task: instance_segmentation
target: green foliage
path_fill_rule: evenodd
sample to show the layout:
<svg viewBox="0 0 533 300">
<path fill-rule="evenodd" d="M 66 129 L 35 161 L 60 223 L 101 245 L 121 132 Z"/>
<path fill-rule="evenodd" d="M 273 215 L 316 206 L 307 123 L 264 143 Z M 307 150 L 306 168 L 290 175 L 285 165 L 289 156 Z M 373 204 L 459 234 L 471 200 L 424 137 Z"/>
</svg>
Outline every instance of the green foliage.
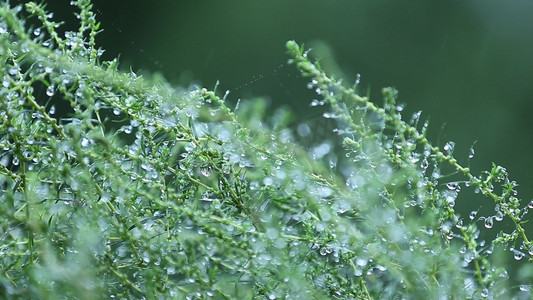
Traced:
<svg viewBox="0 0 533 300">
<path fill-rule="evenodd" d="M 477 176 L 453 157 L 454 143 L 448 142 L 441 151 L 426 139 L 427 123 L 419 124 L 420 112 L 407 121 L 402 120 L 402 106 L 396 104 L 397 91 L 390 88 L 383 89 L 383 108 L 356 93 L 357 84 L 349 88 L 329 76 L 307 58 L 307 53 L 293 41 L 286 43 L 291 61 L 300 71 L 330 110 L 323 116 L 336 123 L 336 135 L 308 148 L 299 145 L 314 129 L 302 123 L 295 132 L 286 126 L 287 112 L 279 110 L 269 121 L 261 112 L 262 102 L 244 101 L 235 112 L 213 90 L 176 88 L 160 78 L 146 78 L 117 70 L 117 60 L 102 62 L 94 40 L 99 28 L 89 0 L 72 1 L 79 10 L 80 30 L 59 35 L 58 25 L 42 6 L 31 2 L 23 8 L 0 4 L 0 49 L 2 85 L 0 91 L 0 218 L 0 297 L 7 299 L 84 299 L 119 298 L 147 299 L 260 298 L 316 299 L 407 298 L 529 298 L 529 282 L 512 288 L 505 266 L 493 258 L 498 249 L 520 261 L 531 260 L 533 247 L 523 226 L 530 205 L 522 205 L 504 167 L 497 165 Z M 484 194 L 495 213 L 485 216 L 462 216 L 453 208 L 462 187 Z M 504 219 L 512 225 L 487 242 L 480 237 L 483 230 Z M 41 23 L 36 27 L 24 23 L 35 18 Z"/>
</svg>

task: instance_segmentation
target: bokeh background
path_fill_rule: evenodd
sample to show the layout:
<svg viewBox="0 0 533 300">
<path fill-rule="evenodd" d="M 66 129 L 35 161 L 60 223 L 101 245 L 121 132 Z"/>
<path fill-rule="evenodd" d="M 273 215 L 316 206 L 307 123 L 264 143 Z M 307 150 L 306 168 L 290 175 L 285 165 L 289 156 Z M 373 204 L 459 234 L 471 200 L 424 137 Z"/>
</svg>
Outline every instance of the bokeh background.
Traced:
<svg viewBox="0 0 533 300">
<path fill-rule="evenodd" d="M 286 64 L 285 41 L 292 39 L 314 49 L 315 56 L 321 57 L 324 68 L 351 83 L 359 72 L 361 76 L 360 89 L 365 94 L 369 89 L 372 100 L 381 104 L 381 87 L 394 86 L 399 90 L 399 102 L 406 104 L 405 119 L 418 110 L 423 111 L 422 118 L 430 120 L 430 140 L 441 145 L 450 140 L 456 142 L 455 157 L 466 165 L 469 148 L 475 143 L 475 157 L 470 162 L 475 174 L 490 168 L 492 162 L 506 167 L 512 178 L 519 183 L 519 198 L 529 202 L 533 197 L 533 120 L 533 1 L 391 1 L 321 0 L 191 1 L 169 0 L 145 1 L 121 0 L 94 0 L 96 12 L 104 30 L 99 36 L 99 45 L 106 50 L 105 59 L 120 56 L 122 69 L 149 73 L 160 72 L 172 83 L 189 85 L 194 82 L 211 89 L 219 79 L 221 94 L 230 89 L 229 101 L 236 102 L 238 98 L 268 97 L 272 109 L 283 105 L 292 108 L 301 118 L 311 118 L 316 112 L 308 105 L 316 95 L 306 89 L 306 82 L 298 77 L 294 67 Z M 75 21 L 71 14 L 70 0 L 49 1 L 48 8 L 57 12 L 57 18 Z M 471 197 L 473 193 L 468 192 L 467 197 L 459 195 L 467 211 L 477 208 L 490 199 Z"/>
</svg>

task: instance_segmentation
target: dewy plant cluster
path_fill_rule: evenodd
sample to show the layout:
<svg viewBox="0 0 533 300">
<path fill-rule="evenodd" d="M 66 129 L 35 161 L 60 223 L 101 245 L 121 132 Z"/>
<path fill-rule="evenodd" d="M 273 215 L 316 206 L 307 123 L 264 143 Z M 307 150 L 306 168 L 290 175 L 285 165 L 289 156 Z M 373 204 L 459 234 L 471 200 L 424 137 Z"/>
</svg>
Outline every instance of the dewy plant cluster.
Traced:
<svg viewBox="0 0 533 300">
<path fill-rule="evenodd" d="M 436 148 L 426 137 L 427 123 L 420 120 L 420 112 L 404 120 L 395 89 L 383 89 L 383 106 L 356 93 L 357 85 L 349 87 L 327 75 L 293 40 L 286 43 L 290 61 L 306 78 L 318 97 L 312 104 L 324 104 L 330 109 L 324 116 L 335 123 L 335 137 L 304 147 L 301 142 L 313 129 L 306 124 L 293 131 L 284 120 L 288 112 L 279 110 L 273 118 L 258 114 L 259 101 L 243 101 L 237 110 L 230 109 L 216 91 L 175 87 L 158 77 L 148 78 L 118 71 L 116 60 L 103 62 L 94 38 L 100 29 L 89 0 L 71 1 L 79 21 L 78 30 L 59 33 L 61 23 L 41 5 L 31 2 L 14 7 L 4 1 L 0 5 L 0 186 L 0 298 L 7 299 L 326 299 L 399 299 L 530 298 L 531 274 L 509 271 L 500 257 L 525 262 L 532 259 L 533 244 L 524 226 L 533 203 L 522 203 L 504 167 L 495 165 L 482 174 L 474 174 L 461 162 L 453 154 L 454 142 Z M 464 193 L 485 195 L 484 207 L 491 207 L 488 213 L 475 211 L 464 216 L 457 211 Z M 490 228 L 501 221 L 511 224 L 499 233 Z"/>
</svg>

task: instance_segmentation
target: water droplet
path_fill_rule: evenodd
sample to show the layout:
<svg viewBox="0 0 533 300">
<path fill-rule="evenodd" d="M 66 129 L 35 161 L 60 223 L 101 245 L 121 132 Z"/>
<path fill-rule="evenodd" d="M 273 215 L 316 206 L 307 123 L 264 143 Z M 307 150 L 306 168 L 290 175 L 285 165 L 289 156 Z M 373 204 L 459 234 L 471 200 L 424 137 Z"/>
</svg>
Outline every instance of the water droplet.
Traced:
<svg viewBox="0 0 533 300">
<path fill-rule="evenodd" d="M 457 191 L 445 191 L 444 196 L 445 194 L 446 202 L 451 206 L 449 207 L 454 207 L 455 205 L 455 200 L 457 197 Z"/>
<path fill-rule="evenodd" d="M 451 154 L 453 152 L 455 145 L 456 144 L 452 141 L 450 141 L 446 143 L 443 148 L 448 154 Z"/>
<path fill-rule="evenodd" d="M 328 143 L 324 143 L 316 147 L 314 147 L 311 151 L 312 157 L 316 159 L 319 159 L 323 157 L 330 152 L 331 148 L 331 147 Z"/>
<path fill-rule="evenodd" d="M 396 106 L 396 111 L 401 112 L 403 111 L 405 106 L 404 104 L 401 104 Z"/>
<path fill-rule="evenodd" d="M 410 124 L 411 124 L 415 126 L 418 124 L 422 111 L 418 111 L 418 112 L 413 113 L 412 118 L 411 116 Z"/>
<path fill-rule="evenodd" d="M 134 127 L 138 127 L 140 124 L 140 122 L 134 119 L 130 121 L 131 126 Z M 168 145 L 168 141 L 163 141 L 166 142 Z"/>
<path fill-rule="evenodd" d="M 323 112 L 323 117 L 327 119 L 332 118 L 336 118 L 336 115 L 332 113 L 326 112 L 324 114 Z"/>
<path fill-rule="evenodd" d="M 88 146 L 90 144 L 90 140 L 84 137 L 85 138 L 82 138 L 81 142 L 81 146 L 84 147 Z"/>
<path fill-rule="evenodd" d="M 269 239 L 273 240 L 277 238 L 278 238 L 279 234 L 278 230 L 272 227 L 268 227 L 266 231 L 266 235 Z"/>
<path fill-rule="evenodd" d="M 273 183 L 273 179 L 271 177 L 267 177 L 263 180 L 263 184 L 267 186 L 272 185 Z"/>
<path fill-rule="evenodd" d="M 520 252 L 521 251 L 514 250 L 514 259 L 516 260 L 520 260 L 525 256 L 524 253 Z"/>
<path fill-rule="evenodd" d="M 460 189 L 460 187 L 458 183 L 456 182 L 450 182 L 446 184 L 447 188 L 450 190 L 454 191 L 458 189 Z"/>
<path fill-rule="evenodd" d="M 113 110 L 113 114 L 117 116 L 121 114 L 121 110 L 118 108 L 114 108 Z"/>
<path fill-rule="evenodd" d="M 485 219 L 485 224 L 484 222 L 485 227 L 490 229 L 491 228 L 493 227 L 493 217 L 488 217 L 486 218 Z"/>
<path fill-rule="evenodd" d="M 354 82 L 354 87 L 358 87 L 356 86 L 359 85 L 361 79 L 361 75 L 358 73 L 357 75 L 356 73 L 356 78 Z"/>
<path fill-rule="evenodd" d="M 478 212 L 476 211 L 472 211 L 469 216 L 470 220 L 473 220 L 476 216 Z"/>
<path fill-rule="evenodd" d="M 424 168 L 424 170 L 428 168 L 429 164 L 428 160 L 425 158 L 424 158 L 421 163 L 421 165 L 420 165 L 423 170 Z"/>
<path fill-rule="evenodd" d="M 33 34 L 36 36 L 39 36 L 40 35 L 42 31 L 41 28 L 37 28 L 33 30 Z"/>
<path fill-rule="evenodd" d="M 367 259 L 361 258 L 357 258 L 356 261 L 356 265 L 361 267 L 365 267 L 367 265 L 368 261 Z"/>
<path fill-rule="evenodd" d="M 49 86 L 46 91 L 46 95 L 50 97 L 52 97 L 54 95 L 55 91 L 55 87 L 53 84 Z"/>
<path fill-rule="evenodd" d="M 30 50 L 28 45 L 27 43 L 23 43 L 21 46 L 21 49 L 22 53 L 29 53 Z"/>
<path fill-rule="evenodd" d="M 51 115 L 54 115 L 56 111 L 55 105 L 52 105 L 49 110 L 49 114 Z"/>
<path fill-rule="evenodd" d="M 145 263 L 149 263 L 151 259 L 150 260 L 150 256 L 148 252 L 146 251 L 144 251 L 143 254 L 143 260 Z"/>
<path fill-rule="evenodd" d="M 469 151 L 468 158 L 470 158 L 470 159 L 474 157 L 475 153 L 475 151 L 473 147 L 471 147 Z"/>
<path fill-rule="evenodd" d="M 499 211 L 497 211 L 494 217 L 495 220 L 498 221 L 502 221 L 504 217 L 504 216 L 503 212 Z"/>
<path fill-rule="evenodd" d="M 206 166 L 208 167 L 202 167 L 200 170 L 201 174 L 206 177 L 208 177 L 212 174 L 212 170 L 210 166 Z"/>
<path fill-rule="evenodd" d="M 331 160 L 330 159 L 329 164 L 330 169 L 332 169 L 336 167 L 337 165 L 337 161 L 335 160 Z"/>
<path fill-rule="evenodd" d="M 531 290 L 531 285 L 526 285 L 524 284 L 519 286 L 520 291 L 524 291 L 526 292 Z"/>
<path fill-rule="evenodd" d="M 463 258 L 465 264 L 462 266 L 467 267 L 470 262 L 472 262 L 472 261 L 475 257 L 474 253 L 470 251 L 466 251 Z"/>
<path fill-rule="evenodd" d="M 313 99 L 310 104 L 310 106 L 314 107 L 316 106 L 320 106 L 324 105 L 324 102 L 317 99 Z"/>
<path fill-rule="evenodd" d="M 7 88 L 8 87 L 10 86 L 10 80 L 9 76 L 5 75 L 3 79 L 2 85 Z"/>
<path fill-rule="evenodd" d="M 15 76 L 19 71 L 21 69 L 17 66 L 15 66 L 11 68 L 8 71 L 8 72 L 11 76 Z"/>
<path fill-rule="evenodd" d="M 4 34 L 7 33 L 7 25 L 3 23 L 0 23 L 0 34 Z"/>
<path fill-rule="evenodd" d="M 464 219 L 460 219 L 456 224 L 455 226 L 460 229 L 464 227 L 463 220 Z"/>
<path fill-rule="evenodd" d="M 311 129 L 307 124 L 303 123 L 304 124 L 299 124 L 297 128 L 297 132 L 299 136 L 304 137 L 308 136 L 311 132 Z"/>
</svg>

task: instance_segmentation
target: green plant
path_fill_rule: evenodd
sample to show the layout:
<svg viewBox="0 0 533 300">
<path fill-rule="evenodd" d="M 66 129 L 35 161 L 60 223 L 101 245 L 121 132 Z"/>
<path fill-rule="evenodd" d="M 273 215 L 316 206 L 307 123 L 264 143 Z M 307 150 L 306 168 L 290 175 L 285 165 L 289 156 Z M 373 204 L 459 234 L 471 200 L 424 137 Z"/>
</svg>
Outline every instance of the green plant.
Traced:
<svg viewBox="0 0 533 300">
<path fill-rule="evenodd" d="M 303 299 L 344 298 L 471 298 L 530 297 L 528 281 L 513 289 L 503 264 L 493 261 L 498 249 L 506 249 L 515 259 L 532 258 L 533 246 L 523 226 L 531 203 L 524 207 L 516 196 L 516 186 L 503 167 L 494 165 L 491 170 L 475 176 L 452 156 L 454 143 L 447 143 L 441 151 L 426 139 L 427 123 L 419 125 L 419 112 L 409 121 L 402 120 L 402 106 L 395 104 L 396 90 L 389 88 L 383 89 L 383 108 L 356 93 L 356 85 L 348 88 L 322 71 L 294 41 L 286 43 L 291 60 L 330 109 L 324 116 L 337 124 L 336 137 L 307 149 L 298 145 L 299 136 L 306 136 L 310 130 L 304 126 L 295 134 L 287 126 L 287 111 L 279 111 L 267 121 L 261 112 L 263 102 L 245 101 L 234 112 L 214 90 L 175 88 L 159 77 L 148 78 L 118 71 L 116 60 L 102 62 L 94 39 L 99 29 L 89 0 L 71 1 L 79 10 L 80 30 L 59 35 L 56 24 L 42 6 L 29 1 L 24 8 L 0 4 L 1 101 L 0 210 L 0 295 L 4 298 L 68 298 L 91 299 L 108 298 L 185 299 L 208 298 L 299 298 Z M 454 208 L 459 191 L 468 187 L 486 195 L 495 209 L 493 216 L 460 216 Z M 504 219 L 511 221 L 512 229 L 487 242 L 479 238 L 482 229 Z M 34 28 L 24 23 L 34 17 L 42 24 Z"/>
</svg>

